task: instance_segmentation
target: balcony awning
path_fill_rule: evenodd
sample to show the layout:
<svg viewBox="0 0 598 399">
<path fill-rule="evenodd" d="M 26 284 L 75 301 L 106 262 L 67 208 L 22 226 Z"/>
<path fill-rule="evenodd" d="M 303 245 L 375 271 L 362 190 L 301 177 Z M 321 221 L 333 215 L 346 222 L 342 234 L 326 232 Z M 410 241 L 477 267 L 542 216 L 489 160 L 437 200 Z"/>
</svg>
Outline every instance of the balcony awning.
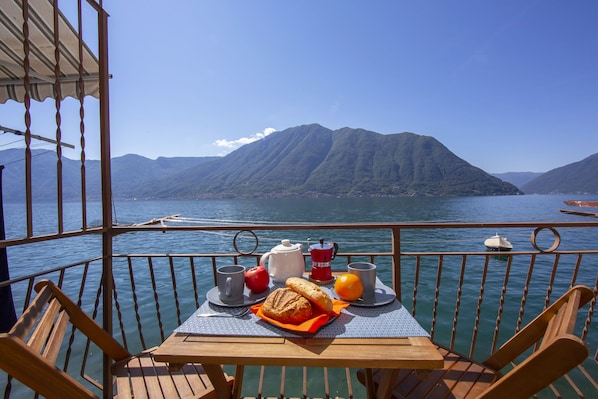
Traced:
<svg viewBox="0 0 598 399">
<path fill-rule="evenodd" d="M 30 98 L 39 101 L 58 96 L 56 86 L 58 82 L 61 100 L 68 96 L 79 98 L 79 88 L 83 89 L 83 96 L 93 96 L 97 98 L 99 94 L 99 66 L 97 58 L 79 37 L 77 32 L 62 13 L 58 11 L 57 22 L 59 37 L 59 67 L 56 73 L 54 3 L 50 0 L 4 0 L 0 9 L 0 105 L 10 99 L 20 102 L 24 101 L 26 92 L 25 87 L 26 71 L 25 48 L 28 43 L 28 62 L 29 92 Z M 27 29 L 24 28 L 23 1 L 28 4 L 28 18 Z M 25 37 L 24 30 L 28 30 L 28 41 Z"/>
</svg>

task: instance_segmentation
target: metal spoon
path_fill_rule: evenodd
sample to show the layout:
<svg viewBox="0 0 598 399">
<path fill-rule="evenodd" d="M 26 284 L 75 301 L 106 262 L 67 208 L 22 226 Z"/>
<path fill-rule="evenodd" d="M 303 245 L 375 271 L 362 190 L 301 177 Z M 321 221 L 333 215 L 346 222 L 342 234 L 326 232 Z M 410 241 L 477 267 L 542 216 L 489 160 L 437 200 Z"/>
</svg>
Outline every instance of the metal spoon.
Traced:
<svg viewBox="0 0 598 399">
<path fill-rule="evenodd" d="M 243 308 L 245 309 L 234 311 L 236 312 L 230 312 L 208 313 L 200 313 L 196 316 L 201 317 L 233 317 L 240 318 L 249 313 L 251 309 L 247 308 Z"/>
</svg>

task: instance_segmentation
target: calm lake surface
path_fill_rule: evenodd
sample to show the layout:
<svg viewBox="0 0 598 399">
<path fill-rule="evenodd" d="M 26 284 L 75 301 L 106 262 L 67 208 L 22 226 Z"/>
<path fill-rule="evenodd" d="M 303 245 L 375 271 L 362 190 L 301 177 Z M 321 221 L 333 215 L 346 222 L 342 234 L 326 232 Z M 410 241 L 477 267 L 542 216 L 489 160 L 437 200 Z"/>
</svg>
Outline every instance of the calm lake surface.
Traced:
<svg viewBox="0 0 598 399">
<path fill-rule="evenodd" d="M 190 223 L 218 224 L 225 223 L 310 223 L 397 222 L 512 222 L 587 221 L 595 219 L 560 213 L 558 209 L 567 208 L 562 201 L 573 197 L 556 195 L 512 196 L 449 198 L 417 198 L 293 199 L 246 199 L 179 201 L 115 201 L 113 208 L 115 222 L 125 224 L 146 222 L 151 219 L 177 214 L 183 219 L 188 218 Z M 53 243 L 39 243 L 8 250 L 11 277 L 25 275 L 43 268 L 59 266 L 80 260 L 88 255 L 101 254 L 99 236 L 69 239 L 69 250 L 54 247 Z M 198 252 L 198 238 L 169 232 L 151 241 L 134 234 L 117 236 L 114 242 L 114 253 L 191 253 Z M 321 236 L 338 243 L 341 252 L 384 247 L 390 244 L 388 234 L 379 237 L 364 235 L 360 232 L 342 232 L 300 231 L 291 236 L 260 237 L 259 251 L 267 251 L 284 238 L 307 244 L 307 238 L 314 240 Z M 424 236 L 404 237 L 402 250 L 442 250 L 453 249 L 484 250 L 483 240 L 497 232 L 490 230 L 478 231 L 475 236 L 457 235 L 452 237 L 442 236 L 427 231 Z M 57 232 L 56 205 L 51 203 L 36 203 L 33 207 L 33 228 L 35 235 Z M 4 207 L 7 238 L 17 238 L 26 236 L 25 209 L 24 204 L 6 203 Z M 231 235 L 214 235 L 208 240 L 201 239 L 202 252 L 233 251 Z M 79 229 L 82 223 L 81 206 L 77 203 L 64 203 L 64 231 Z M 508 237 L 517 250 L 531 250 L 528 233 L 500 231 L 501 235 Z M 584 248 L 587 244 L 595 247 L 594 234 L 584 234 L 574 240 L 563 239 L 562 249 L 566 249 L 569 244 Z M 89 225 L 101 225 L 101 206 L 99 202 L 88 203 L 87 220 Z M 596 200 L 596 196 L 576 196 L 575 199 Z"/>
<path fill-rule="evenodd" d="M 295 223 L 410 222 L 511 222 L 590 221 L 596 219 L 560 213 L 559 209 L 567 208 L 562 201 L 572 196 L 548 195 L 528 195 L 522 196 L 473 197 L 457 198 L 423 198 L 277 199 L 262 200 L 252 199 L 180 201 L 118 201 L 113 204 L 114 221 L 123 224 L 140 223 L 155 218 L 178 214 L 182 220 L 173 224 L 184 224 Z M 210 234 L 172 232 L 166 233 L 135 233 L 119 235 L 114 240 L 114 254 L 136 253 L 140 254 L 159 253 L 181 254 L 198 253 L 234 253 L 233 238 L 235 231 Z M 69 238 L 58 248 L 54 242 L 42 242 L 8 249 L 11 279 L 101 255 L 101 235 Z M 329 231 L 305 230 L 289 232 L 259 232 L 259 246 L 256 252 L 266 252 L 286 238 L 295 243 L 303 243 L 305 249 L 320 237 L 339 243 L 339 252 L 391 251 L 390 231 Z M 471 231 L 437 230 L 406 231 L 401 234 L 401 251 L 484 251 L 483 240 L 497 232 L 491 229 L 476 229 Z M 560 250 L 596 249 L 597 229 L 558 229 L 562 239 Z M 57 231 L 56 204 L 38 203 L 33 206 L 33 226 L 35 234 L 45 234 Z M 26 236 L 25 209 L 22 204 L 4 204 L 7 239 Z M 530 241 L 530 229 L 503 229 L 500 234 L 507 237 L 518 251 L 533 251 Z M 64 231 L 75 230 L 81 226 L 81 205 L 67 202 L 64 206 Z M 87 214 L 88 225 L 101 225 L 101 207 L 99 202 L 88 203 Z M 241 250 L 251 250 L 255 242 L 253 238 L 241 236 L 238 243 Z M 390 267 L 381 266 L 379 276 L 390 285 Z M 595 271 L 587 271 L 585 284 L 594 285 Z M 255 265 L 255 259 L 240 258 L 239 263 L 249 266 Z M 575 199 L 596 200 L 596 196 L 576 196 Z M 552 241 L 552 234 L 547 234 L 548 243 L 540 246 L 547 249 Z M 248 247 L 244 247 L 244 237 L 248 240 Z M 211 287 L 201 287 L 203 293 Z M 512 278 L 526 278 L 524 274 Z M 208 278 L 206 284 L 212 284 Z"/>
<path fill-rule="evenodd" d="M 420 222 L 567 222 L 592 221 L 596 219 L 560 213 L 559 209 L 567 208 L 563 201 L 567 199 L 597 200 L 596 196 L 528 195 L 516 196 L 449 198 L 420 198 L 270 199 L 266 200 L 248 199 L 179 201 L 115 201 L 113 208 L 115 222 L 123 224 L 140 223 L 155 218 L 178 214 L 182 220 L 178 224 L 293 223 Z M 8 248 L 8 254 L 11 277 L 15 278 L 101 255 L 101 236 L 69 238 L 67 246 L 48 242 Z M 169 232 L 150 235 L 136 233 L 117 236 L 114 241 L 114 253 L 169 253 L 173 254 L 233 252 L 232 238 L 235 232 L 219 234 L 206 234 Z M 390 251 L 390 232 L 338 231 L 307 231 L 259 233 L 260 245 L 256 252 L 265 252 L 285 238 L 305 246 L 321 237 L 339 243 L 339 252 L 352 252 L 366 250 Z M 484 252 L 483 240 L 497 232 L 492 229 L 476 229 L 476 231 L 454 231 L 425 230 L 401 236 L 401 250 L 406 251 L 425 250 L 452 251 L 463 250 Z M 56 204 L 36 203 L 33 208 L 33 224 L 35 235 L 57 232 Z M 596 248 L 597 229 L 577 229 L 581 231 L 560 230 L 562 241 L 560 250 Z M 7 238 L 17 238 L 26 236 L 24 204 L 6 203 L 4 207 Z M 81 204 L 67 202 L 64 206 L 64 231 L 74 230 L 82 226 Z M 532 251 L 529 231 L 505 230 L 498 232 L 509 239 L 517 251 Z M 88 203 L 87 220 L 89 225 L 101 225 L 101 203 Z M 578 280 L 592 286 L 596 279 L 596 270 L 583 270 Z M 526 273 L 511 274 L 509 286 L 524 285 Z M 380 268 L 379 277 L 390 286 L 390 268 Z M 594 322 L 589 337 L 591 347 L 596 349 L 597 339 Z M 201 282 L 200 292 L 207 292 L 212 281 L 208 278 Z M 177 325 L 175 315 L 170 315 L 174 319 L 166 323 L 173 328 Z M 13 292 L 17 304 L 24 293 Z M 437 326 L 439 336 L 446 326 Z M 193 303 L 189 302 L 189 313 L 195 309 Z M 473 287 L 476 299 L 480 287 Z M 497 260 L 497 265 L 503 267 L 506 262 Z M 559 284 L 568 285 L 570 281 L 564 281 Z M 430 275 L 431 285 L 435 275 Z M 422 278 L 421 284 L 429 284 Z M 412 293 L 407 289 L 407 297 Z"/>
</svg>

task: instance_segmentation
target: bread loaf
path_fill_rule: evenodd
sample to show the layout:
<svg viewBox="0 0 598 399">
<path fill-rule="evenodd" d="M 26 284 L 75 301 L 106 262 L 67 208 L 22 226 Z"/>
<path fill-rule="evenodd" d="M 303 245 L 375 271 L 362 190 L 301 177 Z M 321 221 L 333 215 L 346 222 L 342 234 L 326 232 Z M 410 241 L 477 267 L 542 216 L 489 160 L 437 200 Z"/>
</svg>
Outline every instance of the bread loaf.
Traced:
<svg viewBox="0 0 598 399">
<path fill-rule="evenodd" d="M 298 277 L 291 277 L 286 280 L 286 286 L 306 298 L 321 311 L 328 314 L 333 310 L 333 304 L 331 299 L 327 293 L 314 283 Z"/>
<path fill-rule="evenodd" d="M 262 311 L 266 316 L 283 323 L 299 324 L 309 319 L 312 314 L 312 307 L 309 300 L 292 290 L 287 288 L 279 288 L 268 295 L 262 307 Z"/>
</svg>

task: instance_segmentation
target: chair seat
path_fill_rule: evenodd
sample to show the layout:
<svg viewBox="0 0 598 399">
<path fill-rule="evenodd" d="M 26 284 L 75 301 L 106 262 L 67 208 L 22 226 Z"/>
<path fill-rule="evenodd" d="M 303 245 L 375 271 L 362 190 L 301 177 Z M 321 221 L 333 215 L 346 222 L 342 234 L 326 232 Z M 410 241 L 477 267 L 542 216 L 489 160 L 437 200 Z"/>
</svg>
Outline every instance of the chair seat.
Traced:
<svg viewBox="0 0 598 399">
<path fill-rule="evenodd" d="M 178 371 L 172 371 L 168 369 L 167 364 L 154 361 L 152 353 L 157 348 L 152 348 L 114 365 L 113 370 L 116 380 L 118 399 L 141 398 L 194 398 L 217 399 L 217 395 L 201 364 L 186 364 Z M 226 378 L 232 389 L 234 379 L 226 374 Z"/>
<path fill-rule="evenodd" d="M 437 344 L 438 351 L 444 356 L 444 368 L 430 371 L 427 375 L 420 378 L 415 370 L 405 369 L 400 370 L 393 392 L 393 399 L 453 398 L 457 399 L 466 398 L 474 398 L 502 376 L 499 373 L 479 363 L 473 361 L 464 356 Z M 357 372 L 358 381 L 365 385 L 366 381 L 366 371 L 362 369 Z M 381 369 L 373 369 L 373 380 L 377 390 Z"/>
</svg>

